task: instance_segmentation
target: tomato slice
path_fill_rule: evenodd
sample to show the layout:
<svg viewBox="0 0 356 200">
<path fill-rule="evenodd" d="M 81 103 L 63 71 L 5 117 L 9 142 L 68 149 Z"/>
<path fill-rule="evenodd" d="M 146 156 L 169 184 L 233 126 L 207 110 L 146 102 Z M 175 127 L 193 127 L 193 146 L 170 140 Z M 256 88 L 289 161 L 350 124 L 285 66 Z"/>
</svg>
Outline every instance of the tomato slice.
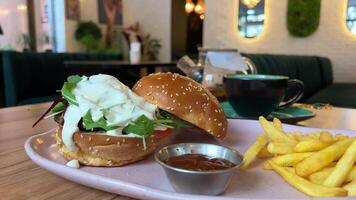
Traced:
<svg viewBox="0 0 356 200">
<path fill-rule="evenodd" d="M 166 137 L 171 134 L 172 130 L 173 129 L 167 129 L 163 131 L 159 130 L 154 131 L 153 135 L 156 137 L 161 138 Z"/>
</svg>

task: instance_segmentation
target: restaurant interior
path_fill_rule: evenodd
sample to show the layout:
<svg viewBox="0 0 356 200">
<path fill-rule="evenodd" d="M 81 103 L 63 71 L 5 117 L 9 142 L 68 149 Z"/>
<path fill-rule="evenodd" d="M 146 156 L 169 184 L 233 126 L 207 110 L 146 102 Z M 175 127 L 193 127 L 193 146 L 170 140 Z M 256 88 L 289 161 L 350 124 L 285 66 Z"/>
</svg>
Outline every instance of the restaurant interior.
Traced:
<svg viewBox="0 0 356 200">
<path fill-rule="evenodd" d="M 356 198 L 356 0 L 10 0 L 0 0 L 0 199 L 209 199 L 218 194 L 221 199 L 236 198 L 249 199 L 268 198 L 272 199 L 347 196 Z M 109 97 L 116 98 L 115 93 L 103 86 L 90 88 L 85 82 L 105 80 L 113 84 L 126 85 L 132 93 L 146 99 L 147 103 L 157 104 L 160 117 L 172 117 L 174 125 L 162 120 L 159 128 L 185 128 L 186 123 L 206 132 L 215 137 L 197 135 L 177 140 L 187 142 L 203 142 L 226 136 L 220 143 L 243 152 L 239 162 L 251 171 L 237 172 L 228 187 L 217 184 L 214 189 L 202 182 L 208 182 L 190 175 L 190 179 L 186 180 L 176 172 L 169 172 L 171 166 L 161 160 L 170 149 L 151 149 L 149 160 L 122 167 L 115 161 L 108 159 L 109 170 L 91 166 L 101 166 L 98 160 L 92 163 L 87 159 L 76 159 L 72 156 L 62 158 L 63 150 L 58 150 L 62 140 L 55 142 L 55 126 L 66 127 L 66 119 L 70 121 L 68 110 L 75 105 L 81 109 L 80 86 L 89 94 L 82 98 L 97 99 L 84 105 L 91 107 L 75 123 L 76 129 L 83 122 L 84 129 L 112 135 L 117 124 L 110 126 L 111 120 L 108 114 L 114 106 L 109 100 L 100 105 L 101 99 Z M 177 99 L 171 100 L 172 96 L 185 95 L 192 84 L 216 105 L 211 113 L 202 105 L 203 110 L 195 111 L 191 107 L 200 103 L 194 95 L 190 96 L 187 115 L 191 112 L 204 113 L 195 116 L 198 125 L 174 112 L 185 107 L 172 108 Z M 177 86 L 163 86 L 159 91 L 170 95 L 160 98 L 170 107 L 163 109 L 151 95 L 154 82 L 146 79 L 160 75 L 172 77 L 169 83 Z M 309 173 L 302 171 L 303 165 L 313 166 L 312 157 L 324 151 L 328 151 L 336 155 L 322 166 Z M 279 156 L 291 155 L 300 157 L 291 164 L 282 166 L 278 162 Z M 153 133 L 140 133 L 144 153 L 141 157 L 147 157 L 146 144 Z M 185 89 L 173 81 L 180 79 L 192 81 Z M 327 167 L 329 171 L 322 180 L 312 178 Z M 214 128 L 206 128 L 208 123 L 223 127 L 223 133 L 216 133 Z M 143 115 L 134 117 L 125 125 L 136 125 Z M 252 156 L 275 161 L 266 162 L 247 160 Z M 95 117 L 94 106 L 101 105 L 99 117 Z M 74 160 L 80 172 L 76 173 L 70 164 Z M 299 149 L 301 145 L 316 145 L 307 150 Z M 189 146 L 174 146 L 177 150 L 186 151 Z M 308 137 L 319 143 L 304 144 Z M 138 112 L 135 106 L 145 104 L 136 102 L 130 112 Z M 120 134 L 134 134 L 121 127 Z M 214 112 L 221 114 L 224 120 L 214 118 Z M 222 178 L 210 177 L 212 182 L 220 182 Z M 223 150 L 232 158 L 234 151 Z M 223 151 L 215 147 L 208 153 Z M 190 183 L 184 187 L 180 185 L 182 180 Z M 120 168 L 121 175 L 116 175 L 115 168 Z M 196 147 L 198 152 L 209 147 Z M 333 179 L 342 172 L 337 183 Z M 57 116 L 62 116 L 62 122 L 58 123 Z M 276 172 L 268 175 L 267 168 Z M 176 121 L 179 117 L 182 122 L 182 127 Z M 142 167 L 151 170 L 152 174 L 146 172 Z M 166 170 L 168 180 L 160 166 Z M 163 179 L 159 184 L 156 175 Z M 97 149 L 85 146 L 89 151 Z M 60 137 L 64 137 L 64 127 Z M 263 149 L 267 156 L 263 157 Z"/>
</svg>

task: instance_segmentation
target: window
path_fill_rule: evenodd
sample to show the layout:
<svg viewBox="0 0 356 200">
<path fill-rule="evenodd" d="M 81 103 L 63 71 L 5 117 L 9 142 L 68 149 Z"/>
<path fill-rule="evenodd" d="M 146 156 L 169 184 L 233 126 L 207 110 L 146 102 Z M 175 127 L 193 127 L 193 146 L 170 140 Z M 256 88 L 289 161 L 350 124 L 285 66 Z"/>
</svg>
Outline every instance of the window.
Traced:
<svg viewBox="0 0 356 200">
<path fill-rule="evenodd" d="M 253 38 L 258 36 L 263 31 L 265 14 L 264 13 L 264 0 L 239 0 L 238 24 L 238 29 L 241 36 L 247 38 Z"/>
<path fill-rule="evenodd" d="M 349 30 L 354 34 L 356 34 L 356 0 L 349 0 L 348 3 L 346 11 L 346 23 Z"/>
</svg>

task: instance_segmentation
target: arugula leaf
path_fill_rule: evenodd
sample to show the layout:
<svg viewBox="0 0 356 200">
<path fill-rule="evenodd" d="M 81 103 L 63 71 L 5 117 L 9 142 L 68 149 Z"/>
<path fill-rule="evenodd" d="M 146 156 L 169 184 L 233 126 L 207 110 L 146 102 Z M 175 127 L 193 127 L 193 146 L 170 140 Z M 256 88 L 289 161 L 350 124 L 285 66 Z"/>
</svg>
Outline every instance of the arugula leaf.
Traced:
<svg viewBox="0 0 356 200">
<path fill-rule="evenodd" d="M 65 98 L 70 104 L 78 106 L 78 104 L 75 98 L 74 93 L 73 95 L 71 91 L 74 87 L 75 89 L 76 84 L 69 82 L 65 82 L 61 90 L 61 95 L 62 93 L 63 98 Z"/>
<path fill-rule="evenodd" d="M 126 127 L 123 131 L 127 133 L 131 133 L 143 136 L 149 135 L 154 132 L 154 122 L 145 116 L 146 115 L 142 115 Z"/>
<path fill-rule="evenodd" d="M 106 131 L 112 130 L 118 128 L 117 126 L 108 126 L 107 123 L 106 119 L 104 117 L 100 118 L 97 122 L 95 122 L 92 120 L 92 116 L 90 111 L 88 111 L 83 117 L 83 123 L 86 130 L 91 130 L 95 128 L 100 128 L 105 130 Z"/>
<path fill-rule="evenodd" d="M 56 104 L 51 111 L 53 112 L 51 113 L 56 113 L 64 110 L 65 106 L 66 105 L 62 102 L 60 102 Z"/>
<path fill-rule="evenodd" d="M 61 93 L 62 95 L 70 104 L 78 106 L 78 104 L 73 93 L 70 91 L 75 88 L 77 83 L 81 81 L 83 79 L 78 75 L 72 75 L 67 78 L 67 82 L 65 82 L 61 90 Z"/>
</svg>

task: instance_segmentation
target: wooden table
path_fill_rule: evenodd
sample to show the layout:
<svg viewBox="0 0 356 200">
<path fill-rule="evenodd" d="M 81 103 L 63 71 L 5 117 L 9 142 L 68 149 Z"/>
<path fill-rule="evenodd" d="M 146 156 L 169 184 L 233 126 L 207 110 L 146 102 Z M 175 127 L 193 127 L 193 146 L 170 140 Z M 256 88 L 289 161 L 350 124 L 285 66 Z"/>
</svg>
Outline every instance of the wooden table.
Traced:
<svg viewBox="0 0 356 200">
<path fill-rule="evenodd" d="M 31 128 L 33 123 L 43 112 L 50 104 L 36 104 L 32 105 L 0 109 L 0 199 L 86 199 L 131 199 L 129 198 L 97 190 L 68 181 L 40 168 L 29 159 L 26 154 L 23 147 L 25 140 L 30 136 L 44 132 L 57 125 L 51 120 L 43 121 L 36 128 Z M 305 126 L 322 128 L 343 129 L 347 129 L 356 130 L 356 123 L 353 121 L 356 117 L 356 109 L 351 109 L 333 108 L 329 110 L 312 110 L 317 113 L 316 117 L 300 123 Z"/>
</svg>

